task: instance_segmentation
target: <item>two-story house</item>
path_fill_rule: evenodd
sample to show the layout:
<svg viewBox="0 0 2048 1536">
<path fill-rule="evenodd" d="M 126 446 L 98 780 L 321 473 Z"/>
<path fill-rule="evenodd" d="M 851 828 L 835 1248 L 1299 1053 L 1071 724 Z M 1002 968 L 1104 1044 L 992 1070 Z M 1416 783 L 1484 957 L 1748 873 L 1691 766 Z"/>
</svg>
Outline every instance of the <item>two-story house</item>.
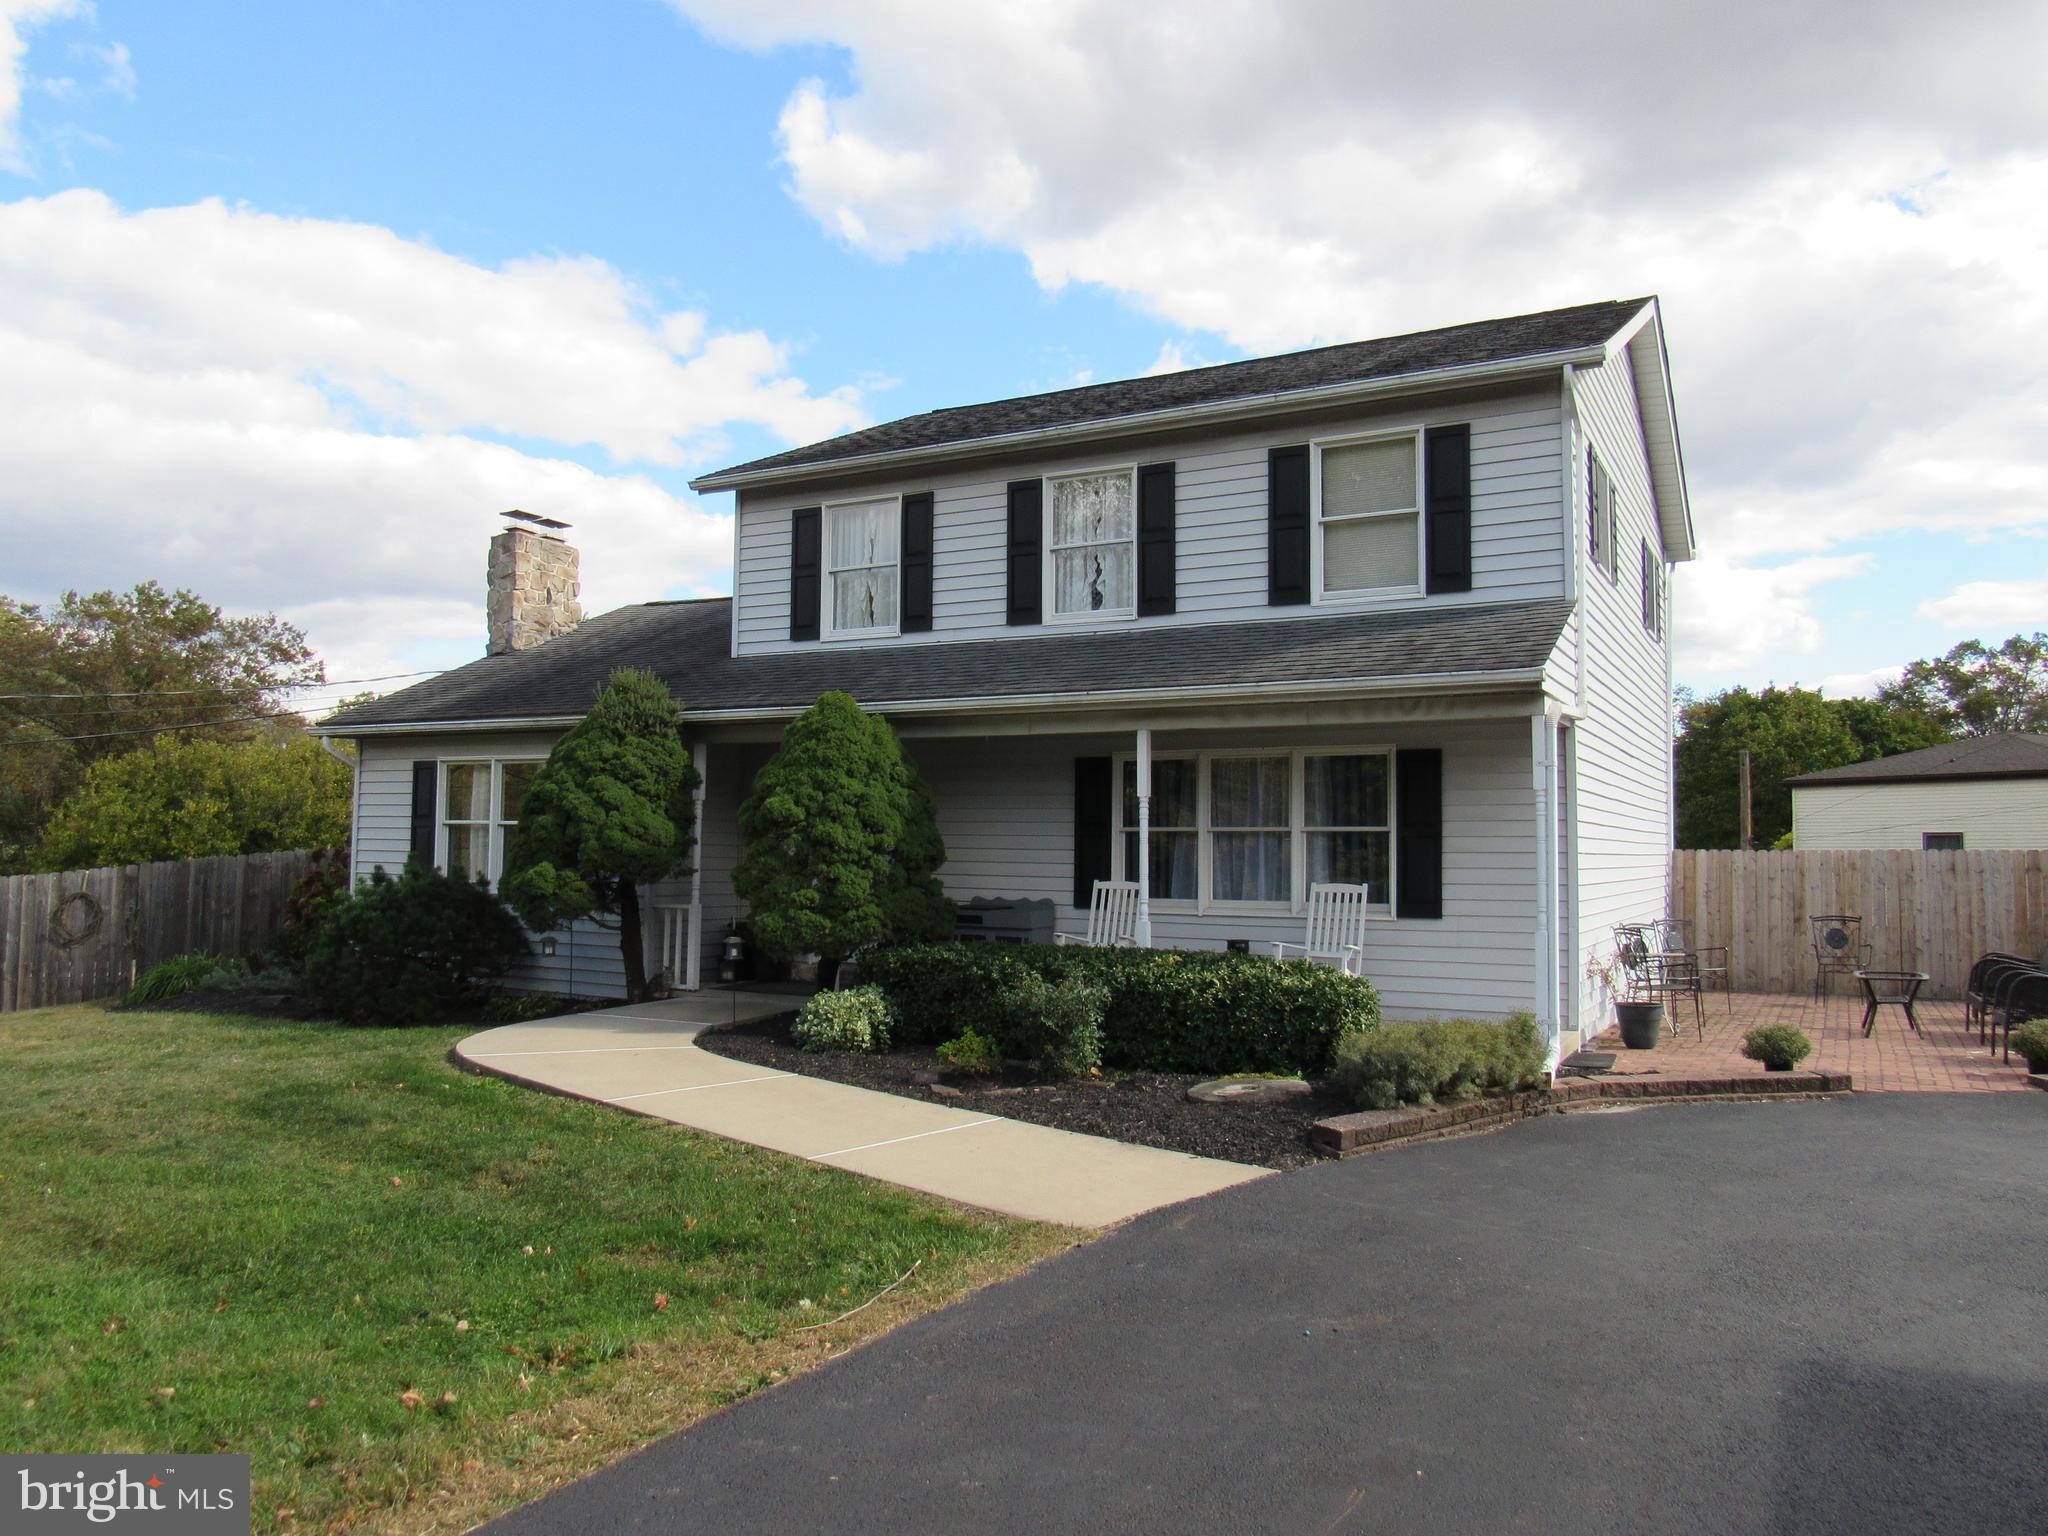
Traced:
<svg viewBox="0 0 2048 1536">
<path fill-rule="evenodd" d="M 692 985 L 733 917 L 738 806 L 786 721 L 827 689 L 844 689 L 890 719 L 937 795 L 950 895 L 1052 901 L 1058 928 L 1081 933 L 1093 880 L 1146 876 L 1151 944 L 1204 948 L 1300 939 L 1310 882 L 1365 883 L 1372 903 L 1364 965 L 1392 1015 L 1538 1013 L 1558 1050 L 1605 1021 L 1582 971 L 1617 922 L 1663 913 L 1672 836 L 1669 569 L 1694 547 L 1659 307 L 1642 299 L 1610 302 L 916 415 L 702 476 L 696 490 L 735 493 L 733 598 L 643 604 L 575 622 L 572 553 L 541 531 L 508 531 L 493 545 L 493 655 L 335 718 L 322 729 L 360 742 L 354 868 L 397 867 L 411 854 L 495 875 L 524 782 L 617 665 L 652 667 L 679 698 L 705 780 L 699 869 L 656 895 L 668 909 L 649 945 Z M 616 996 L 622 981 L 614 937 L 582 927 L 537 939 L 524 984 Z"/>
</svg>

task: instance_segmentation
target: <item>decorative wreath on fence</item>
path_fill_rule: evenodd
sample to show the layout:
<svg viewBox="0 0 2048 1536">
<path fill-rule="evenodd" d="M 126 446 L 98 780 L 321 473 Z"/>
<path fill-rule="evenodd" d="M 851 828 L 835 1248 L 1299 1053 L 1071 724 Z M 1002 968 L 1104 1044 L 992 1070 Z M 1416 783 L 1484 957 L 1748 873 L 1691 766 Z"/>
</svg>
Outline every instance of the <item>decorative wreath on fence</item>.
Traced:
<svg viewBox="0 0 2048 1536">
<path fill-rule="evenodd" d="M 59 947 L 68 949 L 88 941 L 100 931 L 104 921 L 104 910 L 99 900 L 87 891 L 79 890 L 60 897 L 52 908 L 48 925 L 49 938 Z M 83 915 L 74 919 L 73 907 L 83 907 Z"/>
</svg>

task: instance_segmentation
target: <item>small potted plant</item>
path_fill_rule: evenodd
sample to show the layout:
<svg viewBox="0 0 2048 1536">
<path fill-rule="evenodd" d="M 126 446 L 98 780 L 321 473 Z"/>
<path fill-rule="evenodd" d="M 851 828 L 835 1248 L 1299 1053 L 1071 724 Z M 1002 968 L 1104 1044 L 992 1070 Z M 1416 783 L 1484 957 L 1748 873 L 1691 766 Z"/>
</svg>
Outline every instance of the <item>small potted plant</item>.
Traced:
<svg viewBox="0 0 2048 1536">
<path fill-rule="evenodd" d="M 2025 1059 L 2030 1074 L 2048 1073 L 2048 1020 L 2032 1020 L 2012 1030 L 2009 1037 L 2009 1045 Z"/>
<path fill-rule="evenodd" d="M 1637 996 L 1635 973 L 1628 968 L 1618 953 L 1608 956 L 1594 955 L 1588 958 L 1585 970 L 1587 978 L 1600 984 L 1614 1000 L 1615 1013 L 1624 1047 L 1633 1050 L 1653 1049 L 1658 1045 L 1664 1029 L 1665 1009 L 1663 1002 Z"/>
<path fill-rule="evenodd" d="M 1760 1062 L 1767 1072 L 1790 1072 L 1813 1051 L 1812 1042 L 1799 1028 L 1787 1024 L 1758 1026 L 1744 1036 L 1741 1052 L 1745 1057 Z"/>
</svg>

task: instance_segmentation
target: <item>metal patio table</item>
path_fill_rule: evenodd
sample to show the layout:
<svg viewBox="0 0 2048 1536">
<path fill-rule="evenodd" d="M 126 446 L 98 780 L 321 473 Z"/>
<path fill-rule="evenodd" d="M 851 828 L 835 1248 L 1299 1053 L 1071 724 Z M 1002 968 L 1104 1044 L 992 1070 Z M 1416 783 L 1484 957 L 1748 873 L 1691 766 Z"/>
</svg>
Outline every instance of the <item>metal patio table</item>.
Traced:
<svg viewBox="0 0 2048 1536">
<path fill-rule="evenodd" d="M 1864 988 L 1867 1002 L 1862 1025 L 1865 1036 L 1871 1035 L 1880 1004 L 1895 1004 L 1901 1006 L 1909 1024 L 1916 1034 L 1921 1030 L 1914 1012 L 1914 1003 L 1919 991 L 1929 978 L 1928 973 L 1902 970 L 1865 970 L 1855 970 L 1854 975 Z"/>
</svg>

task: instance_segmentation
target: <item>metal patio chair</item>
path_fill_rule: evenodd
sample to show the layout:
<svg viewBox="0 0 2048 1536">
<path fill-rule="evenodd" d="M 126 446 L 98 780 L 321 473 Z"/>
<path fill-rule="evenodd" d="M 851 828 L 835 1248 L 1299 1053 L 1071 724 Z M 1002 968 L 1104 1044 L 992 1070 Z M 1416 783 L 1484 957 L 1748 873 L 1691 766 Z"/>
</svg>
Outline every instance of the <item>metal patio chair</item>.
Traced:
<svg viewBox="0 0 2048 1536">
<path fill-rule="evenodd" d="M 1856 972 L 1871 968 L 1872 946 L 1862 941 L 1862 918 L 1856 915 L 1810 915 L 1809 920 L 1816 965 L 1814 996 L 1816 1000 L 1832 990 L 1832 979 L 1837 976 L 1854 977 Z"/>
<path fill-rule="evenodd" d="M 1666 941 L 1663 947 L 1666 951 L 1684 954 L 1694 959 L 1703 989 L 1718 989 L 1723 991 L 1729 1012 L 1732 1018 L 1732 971 L 1730 963 L 1730 949 L 1728 945 L 1700 946 L 1694 942 L 1693 926 L 1688 920 L 1672 919 L 1662 923 Z"/>
</svg>

